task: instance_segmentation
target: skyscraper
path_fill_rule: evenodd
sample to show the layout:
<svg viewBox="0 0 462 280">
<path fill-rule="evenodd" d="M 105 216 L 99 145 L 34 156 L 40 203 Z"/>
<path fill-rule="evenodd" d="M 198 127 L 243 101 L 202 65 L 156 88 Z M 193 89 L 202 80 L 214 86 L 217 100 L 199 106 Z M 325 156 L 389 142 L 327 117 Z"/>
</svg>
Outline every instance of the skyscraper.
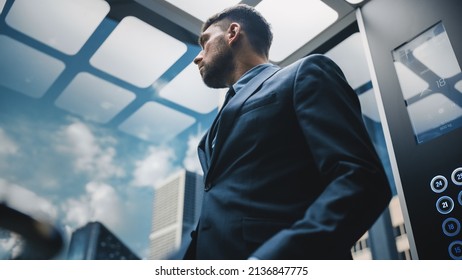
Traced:
<svg viewBox="0 0 462 280">
<path fill-rule="evenodd" d="M 200 208 L 202 200 L 203 184 L 202 176 L 186 170 L 182 170 L 155 187 L 152 220 L 152 231 L 150 235 L 150 252 L 149 259 L 164 259 L 179 250 L 185 236 L 188 236 L 199 218 Z"/>
<path fill-rule="evenodd" d="M 73 232 L 68 251 L 68 259 L 75 260 L 136 260 L 141 259 L 136 255 L 113 233 L 100 222 L 90 222 Z"/>
</svg>

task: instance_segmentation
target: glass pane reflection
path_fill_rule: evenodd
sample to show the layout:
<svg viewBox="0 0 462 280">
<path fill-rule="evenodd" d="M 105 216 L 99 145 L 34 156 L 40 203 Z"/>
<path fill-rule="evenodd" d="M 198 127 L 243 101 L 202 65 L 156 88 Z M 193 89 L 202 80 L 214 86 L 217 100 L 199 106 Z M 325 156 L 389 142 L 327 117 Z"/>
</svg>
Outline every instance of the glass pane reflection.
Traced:
<svg viewBox="0 0 462 280">
<path fill-rule="evenodd" d="M 67 54 L 72 55 L 78 52 L 108 13 L 110 8 L 107 2 L 99 0 L 81 0 L 77 1 L 71 0 L 42 0 L 38 1 L 34 0 L 15 0 L 6 18 L 6 23 L 15 29 L 41 42 Z"/>
<path fill-rule="evenodd" d="M 56 101 L 57 106 L 64 109 L 79 115 L 86 119 L 102 123 L 106 123 L 110 120 L 133 100 L 135 99 L 135 94 L 125 89 L 87 73 L 79 73 L 63 92 Z"/>
<path fill-rule="evenodd" d="M 65 68 L 65 64 L 61 61 L 4 35 L 0 35 L 0 84 L 11 89 L 32 97 L 39 98 L 43 96 L 48 89 L 57 78 L 61 74 Z"/>
<path fill-rule="evenodd" d="M 457 85 L 462 81 L 462 73 L 443 23 L 439 22 L 413 39 L 394 50 L 392 54 L 399 81 L 417 143 L 420 144 L 445 134 L 462 126 L 462 95 Z"/>
</svg>

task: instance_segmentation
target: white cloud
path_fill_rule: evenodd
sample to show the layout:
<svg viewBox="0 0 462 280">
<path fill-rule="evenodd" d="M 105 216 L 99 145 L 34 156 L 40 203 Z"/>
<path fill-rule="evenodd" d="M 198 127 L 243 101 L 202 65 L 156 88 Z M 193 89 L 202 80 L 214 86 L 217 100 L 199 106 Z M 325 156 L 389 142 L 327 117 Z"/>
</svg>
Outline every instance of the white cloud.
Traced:
<svg viewBox="0 0 462 280">
<path fill-rule="evenodd" d="M 0 155 L 7 155 L 16 154 L 18 150 L 18 147 L 5 132 L 1 127 L 0 129 Z"/>
<path fill-rule="evenodd" d="M 184 167 L 188 170 L 194 172 L 198 174 L 203 174 L 203 171 L 198 157 L 197 150 L 198 145 L 202 137 L 203 136 L 198 134 L 194 136 L 190 136 L 188 140 L 188 148 L 184 159 L 183 162 Z"/>
<path fill-rule="evenodd" d="M 95 137 L 89 127 L 82 122 L 74 121 L 75 122 L 63 128 L 58 134 L 61 141 L 58 141 L 58 150 L 73 155 L 75 159 L 74 165 L 77 171 L 89 174 L 92 178 L 97 180 L 124 176 L 124 170 L 114 164 L 114 158 L 116 155 L 116 149 L 111 145 L 115 145 L 116 140 L 110 137 L 103 137 L 99 138 Z"/>
<path fill-rule="evenodd" d="M 132 184 L 137 187 L 154 186 L 159 183 L 172 173 L 173 169 L 173 164 L 172 162 L 175 158 L 174 152 L 171 148 L 151 147 L 150 146 L 147 157 L 141 160 L 135 162 L 135 168 L 133 176 L 134 178 Z"/>
<path fill-rule="evenodd" d="M 115 189 L 111 186 L 107 184 L 95 182 L 90 182 L 85 187 L 85 194 L 77 198 L 71 198 L 65 201 L 62 205 L 62 209 L 65 215 L 64 222 L 73 228 L 77 228 L 82 226 L 91 221 L 97 221 L 101 222 L 109 228 L 116 229 L 123 225 L 123 212 L 124 206 Z"/>
<path fill-rule="evenodd" d="M 6 231 L 0 232 L 0 260 L 13 259 L 17 257 L 23 250 L 23 247 L 24 243 L 22 238 L 18 235 L 12 232 Z"/>
<path fill-rule="evenodd" d="M 55 206 L 49 201 L 47 199 L 40 196 L 30 190 L 18 185 L 9 182 L 1 178 L 0 179 L 0 195 L 9 206 L 21 212 L 31 216 L 37 219 L 44 220 L 50 222 L 54 222 L 57 218 L 58 212 Z"/>
</svg>

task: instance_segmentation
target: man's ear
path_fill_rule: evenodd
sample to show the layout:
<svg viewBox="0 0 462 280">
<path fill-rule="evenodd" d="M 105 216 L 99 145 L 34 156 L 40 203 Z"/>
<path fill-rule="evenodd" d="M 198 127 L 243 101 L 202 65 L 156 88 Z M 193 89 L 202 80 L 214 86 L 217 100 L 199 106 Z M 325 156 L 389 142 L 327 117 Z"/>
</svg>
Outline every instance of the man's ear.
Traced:
<svg viewBox="0 0 462 280">
<path fill-rule="evenodd" d="M 235 22 L 232 22 L 229 26 L 227 32 L 227 40 L 229 45 L 235 44 L 238 40 L 240 38 L 241 28 L 240 24 Z"/>
</svg>

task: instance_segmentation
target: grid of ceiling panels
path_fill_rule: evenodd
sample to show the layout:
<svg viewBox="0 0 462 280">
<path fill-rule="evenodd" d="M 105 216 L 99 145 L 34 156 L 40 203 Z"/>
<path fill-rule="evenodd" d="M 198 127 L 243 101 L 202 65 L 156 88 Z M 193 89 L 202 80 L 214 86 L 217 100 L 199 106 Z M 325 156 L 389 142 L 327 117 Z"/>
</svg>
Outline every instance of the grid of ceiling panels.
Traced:
<svg viewBox="0 0 462 280">
<path fill-rule="evenodd" d="M 196 123 L 201 116 L 209 116 L 216 109 L 223 91 L 206 88 L 189 54 L 188 61 L 182 68 L 174 67 L 177 62 L 182 60 L 190 49 L 187 44 L 133 16 L 125 16 L 104 39 L 94 37 L 96 32 L 106 21 L 111 8 L 108 2 L 101 0 L 43 0 L 39 1 L 27 0 L 6 1 L 0 0 L 0 9 L 7 3 L 12 3 L 5 17 L 5 23 L 12 29 L 31 38 L 46 48 L 51 48 L 63 54 L 59 58 L 39 48 L 26 44 L 8 36 L 0 35 L 0 60 L 3 66 L 0 70 L 0 84 L 34 98 L 42 98 L 68 69 L 70 62 L 65 59 L 78 56 L 84 46 L 92 40 L 101 40 L 100 44 L 87 60 L 83 62 L 86 66 L 71 74 L 72 78 L 56 97 L 54 104 L 58 107 L 88 120 L 103 124 L 109 123 L 123 112 L 124 118 L 118 122 L 118 129 L 144 140 L 159 142 L 173 138 Z M 338 13 L 320 0 L 294 1 L 263 0 L 255 2 L 257 8 L 272 24 L 274 39 L 270 55 L 272 61 L 281 61 L 336 21 Z M 164 0 L 203 22 L 212 14 L 238 2 L 234 0 L 207 1 L 206 5 L 201 5 L 196 1 Z M 175 72 L 169 80 L 162 80 L 164 74 L 174 68 Z M 137 106 L 130 106 L 140 99 L 145 100 Z M 148 129 L 149 124 L 155 128 Z"/>
<path fill-rule="evenodd" d="M 189 48 L 186 44 L 135 17 L 127 16 L 119 22 L 106 38 L 97 38 L 101 43 L 87 61 L 79 61 L 85 65 L 70 75 L 74 77 L 56 94 L 54 105 L 84 119 L 103 124 L 108 123 L 125 109 L 136 99 L 142 97 L 144 102 L 126 114 L 118 126 L 120 130 L 147 141 L 160 142 L 173 138 L 196 123 L 196 117 L 202 114 L 208 114 L 218 107 L 218 96 L 215 90 L 210 90 L 204 86 L 195 67 L 186 67 L 185 71 L 178 70 L 170 84 L 160 78 L 178 61 L 182 59 Z M 45 0 L 41 1 L 17 0 L 12 2 L 4 15 L 6 26 L 36 43 L 32 46 L 6 35 L 0 35 L 0 85 L 37 99 L 44 97 L 65 71 L 73 71 L 69 65 L 73 63 L 69 58 L 78 57 L 82 48 L 92 40 L 96 30 L 104 24 L 111 7 L 106 1 L 94 0 Z M 54 56 L 46 51 L 49 47 L 64 55 Z M 162 102 L 163 98 L 181 106 L 169 106 Z M 0 2 L 2 10 L 7 0 Z M 186 113 L 191 111 L 198 113 L 192 116 Z M 115 79 L 123 82 L 115 83 Z"/>
</svg>

